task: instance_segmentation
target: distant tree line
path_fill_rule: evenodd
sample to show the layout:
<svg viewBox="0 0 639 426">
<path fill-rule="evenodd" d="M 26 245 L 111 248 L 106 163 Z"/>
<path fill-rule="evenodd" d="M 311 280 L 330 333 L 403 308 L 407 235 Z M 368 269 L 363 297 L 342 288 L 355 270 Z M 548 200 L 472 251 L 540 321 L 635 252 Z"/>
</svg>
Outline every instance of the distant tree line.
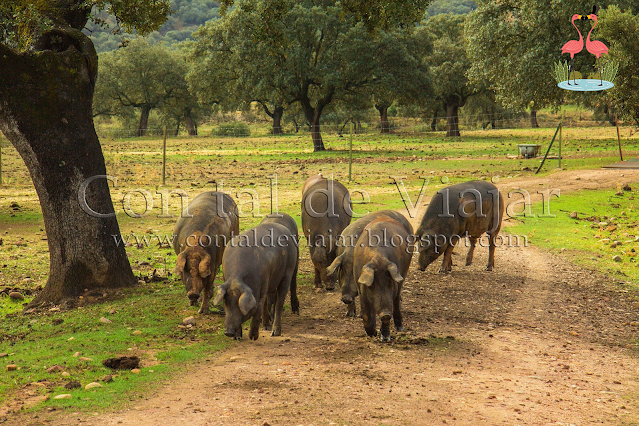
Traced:
<svg viewBox="0 0 639 426">
<path fill-rule="evenodd" d="M 406 25 L 384 18 L 384 25 L 371 28 L 367 25 L 388 10 L 376 10 L 374 1 L 365 18 L 349 11 L 349 1 L 289 0 L 239 0 L 218 19 L 207 20 L 186 42 L 169 46 L 137 39 L 127 47 L 101 55 L 100 72 L 96 92 L 94 114 L 118 116 L 125 123 L 137 122 L 137 135 L 145 135 L 150 113 L 155 110 L 164 122 L 179 127 L 183 123 L 189 134 L 197 134 L 197 123 L 215 108 L 228 111 L 246 110 L 256 105 L 272 120 L 272 132 L 279 135 L 287 118 L 297 129 L 304 124 L 311 132 L 314 151 L 323 151 L 322 121 L 339 116 L 342 122 L 358 122 L 365 111 L 376 110 L 379 115 L 379 128 L 383 134 L 391 131 L 389 110 L 401 109 L 423 117 L 434 117 L 431 127 L 436 129 L 436 117 L 446 116 L 447 137 L 459 136 L 459 114 L 462 107 L 483 115 L 487 125 L 495 126 L 495 115 L 530 110 L 531 126 L 537 127 L 536 111 L 543 108 L 559 108 L 564 102 L 574 102 L 639 123 L 639 109 L 634 71 L 638 54 L 634 36 L 638 18 L 627 5 L 611 5 L 600 12 L 600 23 L 594 35 L 611 46 L 611 56 L 597 60 L 585 52 L 574 59 L 584 74 L 612 58 L 621 63 L 615 89 L 602 93 L 574 94 L 559 89 L 551 76 L 552 65 L 561 59 L 560 50 L 563 43 L 576 35 L 569 21 L 573 13 L 589 14 L 593 6 L 587 2 L 570 0 L 541 7 L 531 0 L 513 0 L 496 5 L 494 0 L 462 1 L 436 1 L 428 9 L 419 25 Z M 584 35 L 589 31 L 592 21 L 578 21 Z M 447 8 L 458 13 L 440 14 Z"/>
</svg>

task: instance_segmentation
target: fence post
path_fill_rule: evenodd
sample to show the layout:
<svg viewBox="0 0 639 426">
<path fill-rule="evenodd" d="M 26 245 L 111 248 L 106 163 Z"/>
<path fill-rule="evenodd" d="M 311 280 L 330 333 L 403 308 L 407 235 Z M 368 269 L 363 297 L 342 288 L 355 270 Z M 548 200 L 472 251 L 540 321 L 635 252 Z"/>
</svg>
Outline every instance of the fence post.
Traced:
<svg viewBox="0 0 639 426">
<path fill-rule="evenodd" d="M 354 124 L 351 120 L 350 127 L 350 132 L 349 153 L 349 182 L 353 181 L 352 180 L 352 156 L 353 140 Z"/>
<path fill-rule="evenodd" d="M 535 173 L 536 174 L 538 174 L 542 168 L 546 160 L 554 142 L 561 128 L 562 124 L 561 122 L 560 122 L 554 135 L 551 141 L 544 157 L 539 167 Z"/>
<path fill-rule="evenodd" d="M 164 129 L 163 146 L 163 151 L 162 172 L 162 186 L 166 186 L 166 151 L 167 133 L 167 129 L 165 125 Z"/>
<path fill-rule="evenodd" d="M 619 150 L 620 157 L 621 161 L 624 161 L 623 158 L 621 143 L 619 125 L 618 120 L 618 116 L 616 112 L 615 113 L 615 121 L 617 133 Z M 1 172 L 0 175 L 1 177 Z M 1 183 L 1 179 L 0 181 Z"/>
<path fill-rule="evenodd" d="M 562 136 L 563 124 L 565 117 L 565 110 L 562 110 L 562 117 L 560 121 L 559 128 L 559 143 L 558 164 L 558 168 L 561 169 L 562 155 Z"/>
</svg>

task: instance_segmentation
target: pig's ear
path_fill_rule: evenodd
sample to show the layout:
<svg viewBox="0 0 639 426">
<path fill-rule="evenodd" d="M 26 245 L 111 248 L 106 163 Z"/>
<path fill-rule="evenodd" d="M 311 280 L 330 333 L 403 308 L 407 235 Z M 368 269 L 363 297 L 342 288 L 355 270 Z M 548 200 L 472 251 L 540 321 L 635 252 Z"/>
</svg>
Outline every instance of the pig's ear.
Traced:
<svg viewBox="0 0 639 426">
<path fill-rule="evenodd" d="M 199 266 L 199 273 L 202 278 L 205 278 L 211 275 L 212 272 L 210 266 L 211 268 L 211 259 L 210 255 L 206 254 L 204 258 L 200 261 Z"/>
<path fill-rule="evenodd" d="M 175 270 L 176 274 L 182 274 L 186 265 L 187 258 L 185 252 L 181 252 L 177 257 L 176 266 Z"/>
<path fill-rule="evenodd" d="M 393 280 L 397 283 L 401 283 L 404 279 L 398 271 L 397 265 L 396 264 L 391 262 L 388 266 L 387 269 L 391 276 Z"/>
<path fill-rule="evenodd" d="M 256 300 L 252 293 L 251 289 L 245 286 L 243 290 L 242 294 L 239 299 L 239 308 L 243 315 L 247 315 L 257 304 Z"/>
<path fill-rule="evenodd" d="M 374 279 L 374 270 L 370 264 L 366 264 L 362 269 L 362 272 L 359 278 L 358 283 L 369 287 L 373 285 Z"/>
<path fill-rule="evenodd" d="M 214 305 L 219 305 L 222 301 L 229 287 L 229 283 L 224 283 L 217 287 L 218 288 L 216 296 L 213 302 Z"/>
<path fill-rule="evenodd" d="M 345 254 L 341 254 L 343 255 L 338 256 L 327 269 L 326 272 L 328 276 L 330 276 L 334 274 L 341 265 Z"/>
</svg>

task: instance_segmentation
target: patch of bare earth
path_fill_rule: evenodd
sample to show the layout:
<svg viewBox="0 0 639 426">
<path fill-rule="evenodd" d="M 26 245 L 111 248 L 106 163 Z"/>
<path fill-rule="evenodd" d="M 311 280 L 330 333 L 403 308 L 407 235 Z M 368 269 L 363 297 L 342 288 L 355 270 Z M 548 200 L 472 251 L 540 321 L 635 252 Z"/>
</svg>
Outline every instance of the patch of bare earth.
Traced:
<svg viewBox="0 0 639 426">
<path fill-rule="evenodd" d="M 572 266 L 532 248 L 501 248 L 496 272 L 485 272 L 486 250 L 478 250 L 474 266 L 460 266 L 462 256 L 457 256 L 452 275 L 437 275 L 433 264 L 425 273 L 413 268 L 405 285 L 403 301 L 406 333 L 394 333 L 395 341 L 389 345 L 364 336 L 361 320 L 346 319 L 337 293 L 315 294 L 310 287 L 301 288 L 302 316 L 285 315 L 282 338 L 272 338 L 264 331 L 257 342 L 243 341 L 231 349 L 212 357 L 147 399 L 124 411 L 96 416 L 74 415 L 51 420 L 56 425 L 88 424 L 93 425 L 155 425 L 178 424 L 203 425 L 318 425 L 535 424 L 634 424 L 639 421 L 638 362 L 635 350 L 626 348 L 636 336 L 636 328 L 628 325 L 639 317 L 639 312 L 627 291 L 602 277 Z M 309 263 L 302 263 L 303 272 L 311 272 Z"/>
</svg>

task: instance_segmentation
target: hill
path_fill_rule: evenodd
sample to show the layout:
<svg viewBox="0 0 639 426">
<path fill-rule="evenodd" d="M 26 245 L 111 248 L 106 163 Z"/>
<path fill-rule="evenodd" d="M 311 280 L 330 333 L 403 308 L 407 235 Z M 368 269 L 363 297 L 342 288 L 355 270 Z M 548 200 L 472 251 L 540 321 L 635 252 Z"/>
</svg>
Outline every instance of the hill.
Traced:
<svg viewBox="0 0 639 426">
<path fill-rule="evenodd" d="M 172 9 L 172 13 L 167 22 L 161 27 L 159 31 L 153 33 L 149 36 L 153 41 L 162 42 L 173 44 L 181 42 L 189 38 L 194 31 L 200 26 L 210 20 L 219 18 L 219 2 L 210 0 L 171 0 Z M 131 34 L 123 34 L 115 35 L 108 29 L 101 28 L 94 24 L 88 26 L 88 31 L 99 53 L 117 49 L 121 44 L 123 37 L 131 38 Z M 107 16 L 104 16 L 105 21 L 109 22 L 111 28 L 114 28 L 114 21 Z"/>
</svg>

